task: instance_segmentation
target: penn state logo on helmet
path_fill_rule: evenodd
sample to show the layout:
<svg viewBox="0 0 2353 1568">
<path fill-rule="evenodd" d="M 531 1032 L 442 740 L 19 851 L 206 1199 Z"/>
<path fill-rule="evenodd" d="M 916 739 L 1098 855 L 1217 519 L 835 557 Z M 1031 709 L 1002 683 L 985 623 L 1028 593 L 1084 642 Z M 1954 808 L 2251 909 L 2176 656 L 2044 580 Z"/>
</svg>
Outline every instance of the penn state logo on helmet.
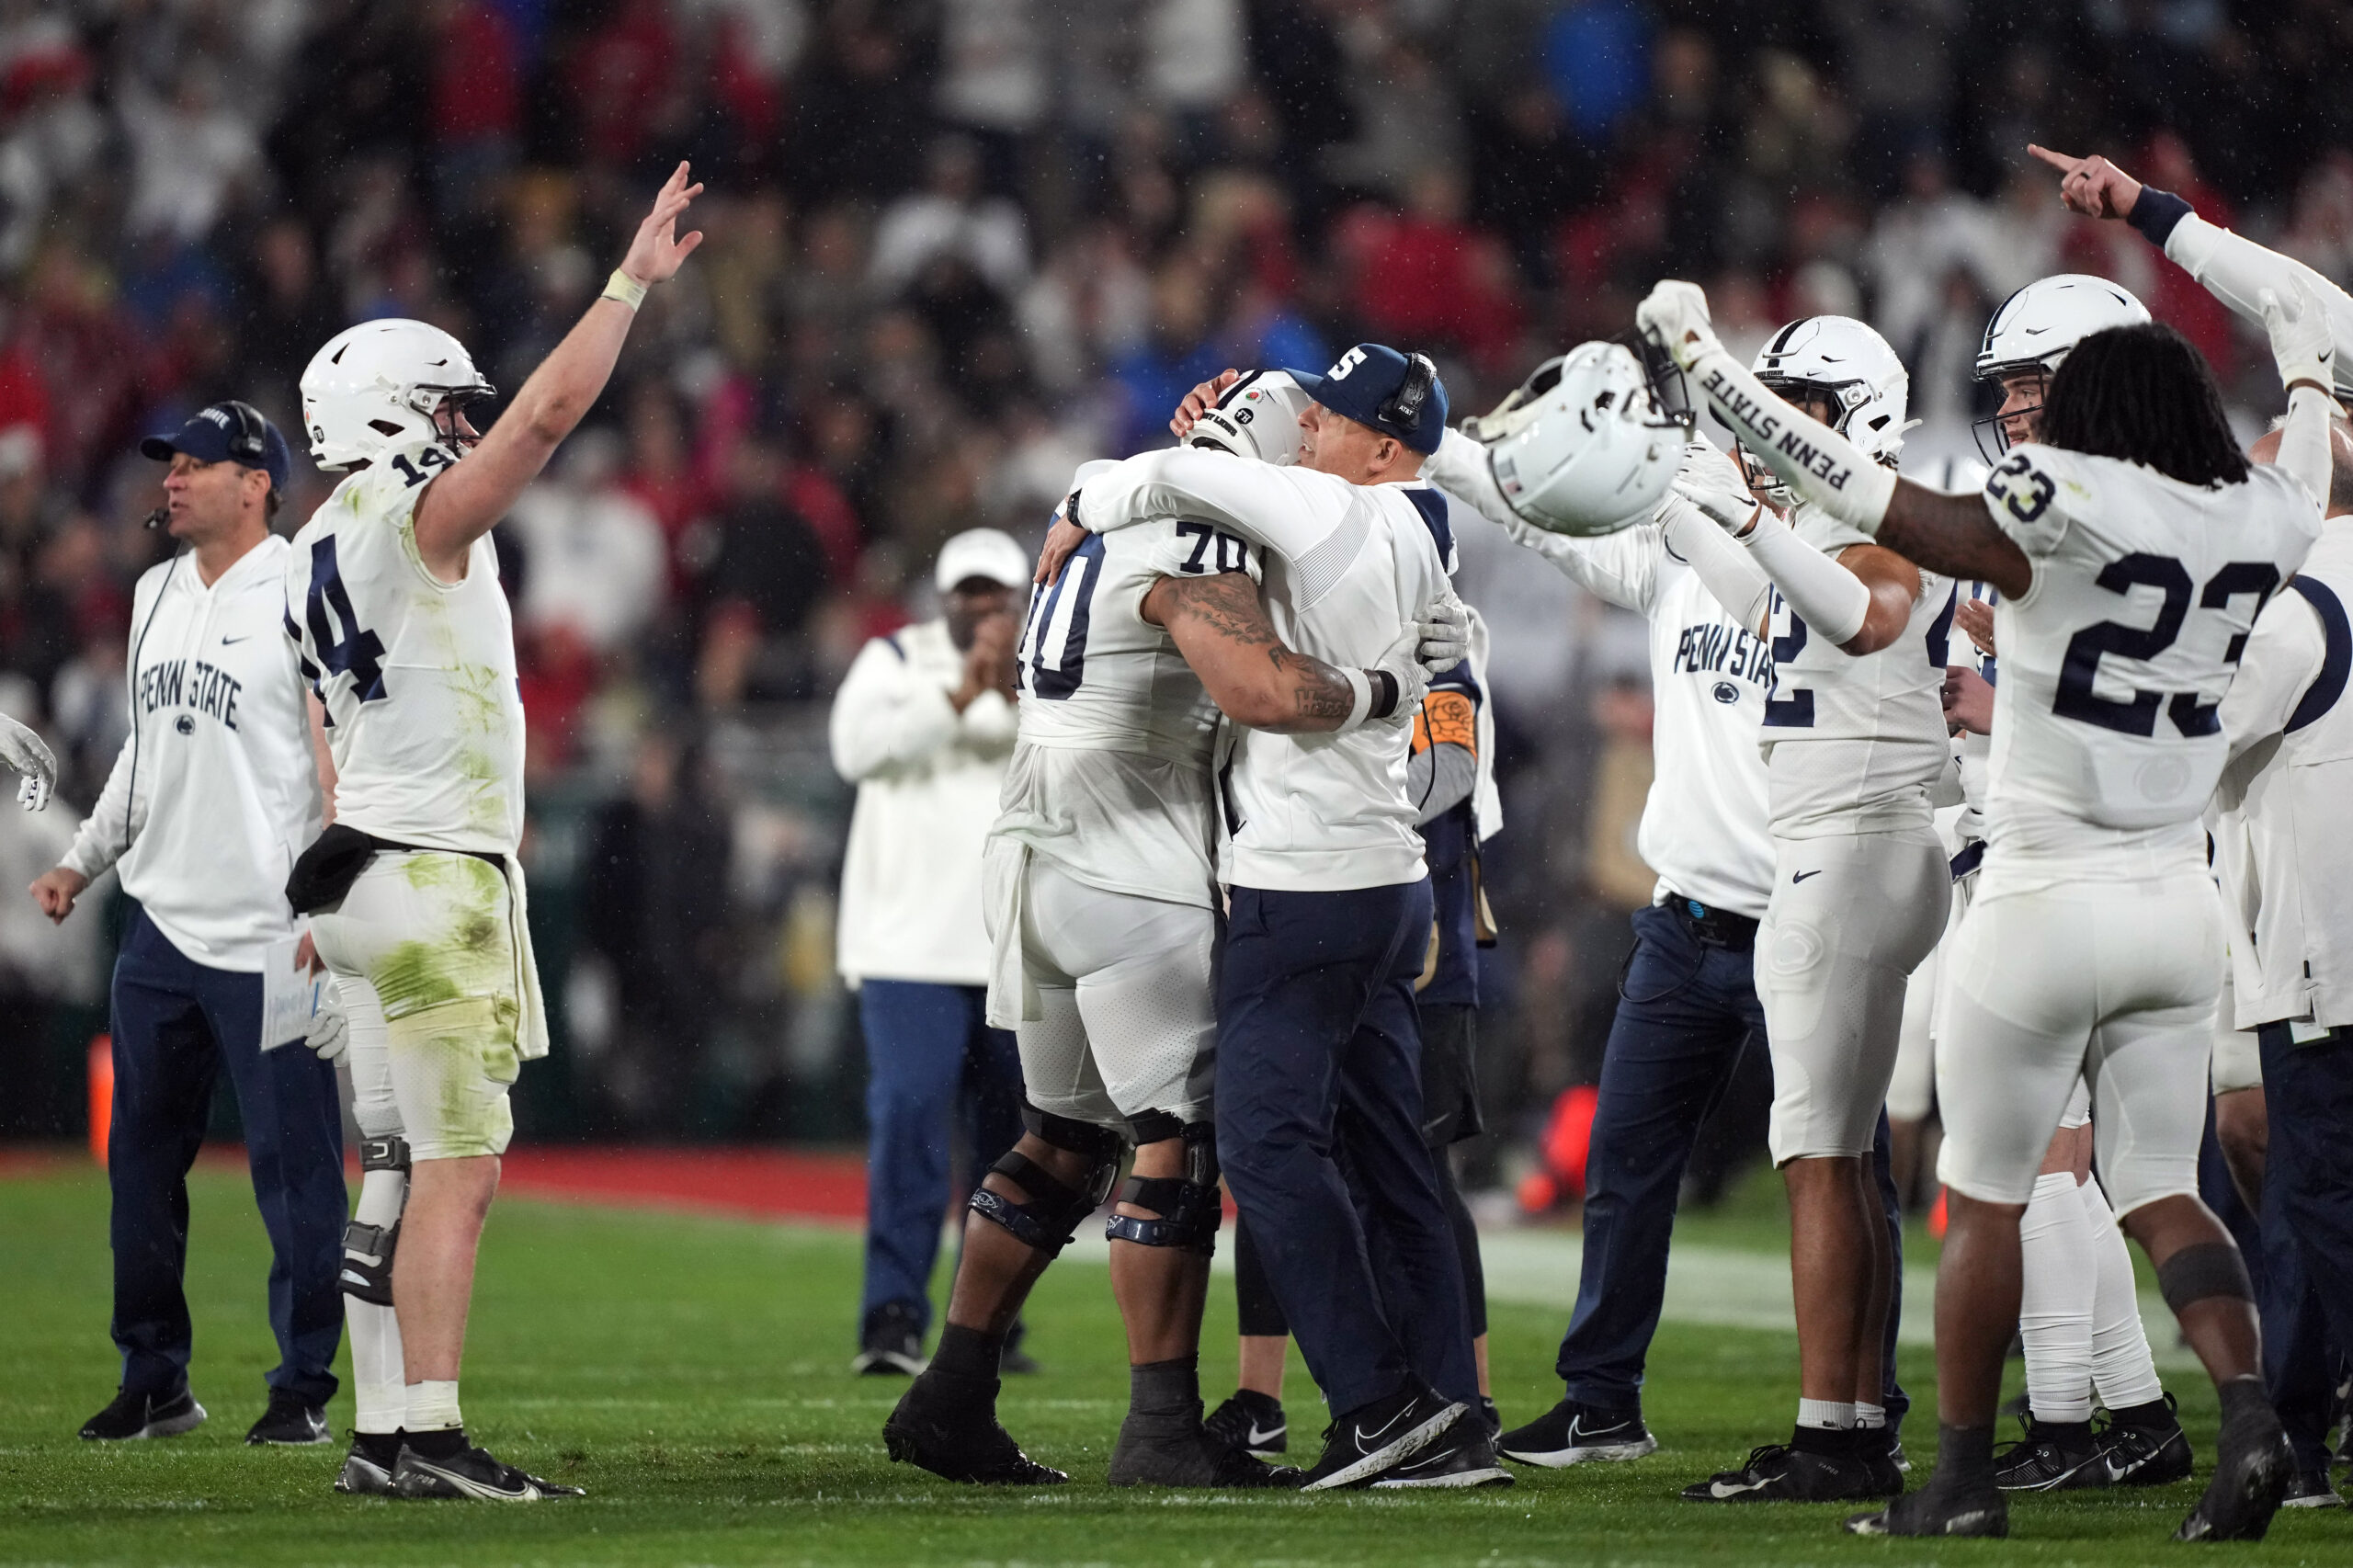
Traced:
<svg viewBox="0 0 2353 1568">
<path fill-rule="evenodd" d="M 1222 394 L 1214 407 L 1204 410 L 1184 439 L 1184 445 L 1256 459 L 1281 467 L 1296 462 L 1302 443 L 1299 421 L 1312 400 L 1292 377 L 1280 370 L 1254 370 L 1246 373 Z"/>
<path fill-rule="evenodd" d="M 1666 493 L 1681 460 L 1688 420 L 1669 409 L 1652 372 L 1631 348 L 1618 343 L 1589 342 L 1541 365 L 1489 415 L 1464 422 L 1464 432 L 1486 446 L 1492 475 L 1506 502 L 1522 519 L 1549 531 L 1586 537 L 1614 532 L 1648 517 Z"/>
</svg>

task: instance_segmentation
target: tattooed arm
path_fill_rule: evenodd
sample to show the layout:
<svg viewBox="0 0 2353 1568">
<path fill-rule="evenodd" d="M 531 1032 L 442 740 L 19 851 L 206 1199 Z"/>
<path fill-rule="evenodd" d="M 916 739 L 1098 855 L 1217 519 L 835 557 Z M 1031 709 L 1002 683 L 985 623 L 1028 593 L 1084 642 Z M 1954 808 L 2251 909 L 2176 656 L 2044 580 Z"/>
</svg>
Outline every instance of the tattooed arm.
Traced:
<svg viewBox="0 0 2353 1568">
<path fill-rule="evenodd" d="M 1218 707 L 1236 723 L 1278 733 L 1318 733 L 1338 729 L 1349 719 L 1354 702 L 1354 684 L 1336 666 L 1286 648 L 1275 633 L 1258 597 L 1257 585 L 1243 572 L 1228 572 L 1198 576 L 1164 577 L 1147 593 L 1141 608 L 1143 619 L 1166 629 Z"/>
</svg>

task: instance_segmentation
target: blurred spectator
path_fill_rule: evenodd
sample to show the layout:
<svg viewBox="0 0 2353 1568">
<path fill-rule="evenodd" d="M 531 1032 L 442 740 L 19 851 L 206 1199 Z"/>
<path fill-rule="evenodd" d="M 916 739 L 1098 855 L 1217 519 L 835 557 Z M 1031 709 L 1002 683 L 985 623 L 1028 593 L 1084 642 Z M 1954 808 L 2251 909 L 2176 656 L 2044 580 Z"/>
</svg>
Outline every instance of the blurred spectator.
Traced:
<svg viewBox="0 0 2353 1568">
<path fill-rule="evenodd" d="M 508 517 L 529 564 L 518 618 L 528 631 L 567 629 L 598 656 L 620 653 L 646 629 L 659 608 L 664 591 L 664 540 L 654 512 L 620 485 L 620 441 L 608 431 L 589 430 L 567 444 L 555 472 L 528 488 Z"/>
</svg>

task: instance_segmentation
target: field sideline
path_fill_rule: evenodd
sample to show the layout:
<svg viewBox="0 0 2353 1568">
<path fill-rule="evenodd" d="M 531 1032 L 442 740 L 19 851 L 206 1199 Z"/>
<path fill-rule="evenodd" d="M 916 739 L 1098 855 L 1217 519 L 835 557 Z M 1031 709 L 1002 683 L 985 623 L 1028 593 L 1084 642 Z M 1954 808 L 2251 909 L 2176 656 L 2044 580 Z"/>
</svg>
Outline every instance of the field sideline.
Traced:
<svg viewBox="0 0 2353 1568">
<path fill-rule="evenodd" d="M 242 1176 L 209 1168 L 194 1176 L 190 1293 L 199 1333 L 195 1390 L 213 1419 L 189 1438 L 97 1449 L 72 1434 L 111 1392 L 104 1185 L 97 1171 L 64 1165 L 0 1182 L 0 1563 L 358 1564 L 1076 1562 L 2130 1563 L 2188 1551 L 2165 1540 L 2195 1489 L 2029 1500 L 2013 1509 L 2013 1540 L 1920 1545 L 1845 1538 L 1836 1507 L 1712 1508 L 1677 1502 L 1675 1488 L 1787 1430 L 1795 1346 L 1787 1333 L 1671 1322 L 1660 1332 L 1647 1400 L 1662 1453 L 1638 1464 L 1557 1473 L 1522 1471 L 1516 1489 L 1459 1495 L 1285 1497 L 1114 1493 L 1098 1480 L 1126 1397 L 1121 1345 L 1101 1267 L 1078 1256 L 1049 1276 L 1032 1307 L 1033 1346 L 1048 1371 L 1008 1386 L 1007 1422 L 1034 1454 L 1078 1477 L 1070 1487 L 1009 1494 L 954 1487 L 884 1460 L 877 1433 L 901 1383 L 850 1379 L 858 1239 L 845 1230 L 524 1200 L 502 1203 L 485 1244 L 465 1391 L 470 1428 L 517 1463 L 589 1487 L 585 1501 L 518 1509 L 353 1501 L 327 1492 L 350 1414 L 347 1394 L 331 1411 L 340 1439 L 331 1449 L 256 1451 L 238 1440 L 261 1404 L 260 1374 L 273 1358 L 260 1308 L 266 1245 Z M 1496 1392 L 1508 1421 L 1534 1415 L 1559 1395 L 1550 1366 L 1566 1303 L 1498 1306 L 1493 1316 Z M 2289 1512 L 2260 1548 L 2219 1548 L 2231 1562 L 2343 1563 L 2353 1551 L 2353 1518 Z M 1769 1193 L 1749 1193 L 1728 1215 L 1701 1217 L 1689 1230 L 1695 1245 L 1756 1253 L 1777 1244 Z M 1231 1292 L 1213 1291 L 1203 1382 L 1213 1401 L 1230 1386 Z M 2215 1413 L 2202 1378 L 2173 1374 L 2204 1472 Z M 1903 1370 L 1921 1402 L 1908 1431 L 1917 1455 L 1934 1448 L 1926 1351 L 1907 1347 Z M 1322 1411 L 1296 1369 L 1290 1402 L 1295 1447 L 1313 1447 Z"/>
</svg>

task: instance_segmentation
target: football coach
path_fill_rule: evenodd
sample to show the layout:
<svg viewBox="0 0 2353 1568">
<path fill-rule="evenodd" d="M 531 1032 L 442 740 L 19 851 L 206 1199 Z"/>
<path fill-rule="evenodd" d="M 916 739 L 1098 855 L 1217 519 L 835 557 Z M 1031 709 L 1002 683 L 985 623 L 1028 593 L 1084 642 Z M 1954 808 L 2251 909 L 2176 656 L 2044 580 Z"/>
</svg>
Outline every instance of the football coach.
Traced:
<svg viewBox="0 0 2353 1568">
<path fill-rule="evenodd" d="M 135 588 L 128 664 L 132 727 L 99 799 L 63 860 L 30 886 L 43 913 L 62 923 L 90 881 L 114 864 L 136 905 L 124 930 L 111 988 L 114 1082 L 108 1154 L 114 1270 L 113 1338 L 122 1357 L 119 1394 L 80 1429 L 84 1439 L 125 1439 L 185 1434 L 206 1419 L 188 1383 L 193 1333 L 182 1287 L 189 1216 L 185 1176 L 201 1142 L 218 1075 L 225 1065 L 239 1103 L 256 1199 L 273 1247 L 267 1306 L 282 1358 L 267 1376 L 268 1405 L 246 1435 L 248 1443 L 324 1443 L 343 1314 L 337 1278 L 347 1214 L 338 1091 L 333 1067 L 304 1048 L 264 1050 L 264 968 L 271 948 L 299 936 L 282 890 L 298 852 L 322 831 L 323 797 L 307 700 L 285 626 L 286 540 L 270 532 L 290 471 L 283 436 L 252 406 L 233 400 L 204 408 L 173 435 L 147 437 L 142 454 L 169 464 L 156 517 L 183 548 L 143 575 Z"/>
</svg>

